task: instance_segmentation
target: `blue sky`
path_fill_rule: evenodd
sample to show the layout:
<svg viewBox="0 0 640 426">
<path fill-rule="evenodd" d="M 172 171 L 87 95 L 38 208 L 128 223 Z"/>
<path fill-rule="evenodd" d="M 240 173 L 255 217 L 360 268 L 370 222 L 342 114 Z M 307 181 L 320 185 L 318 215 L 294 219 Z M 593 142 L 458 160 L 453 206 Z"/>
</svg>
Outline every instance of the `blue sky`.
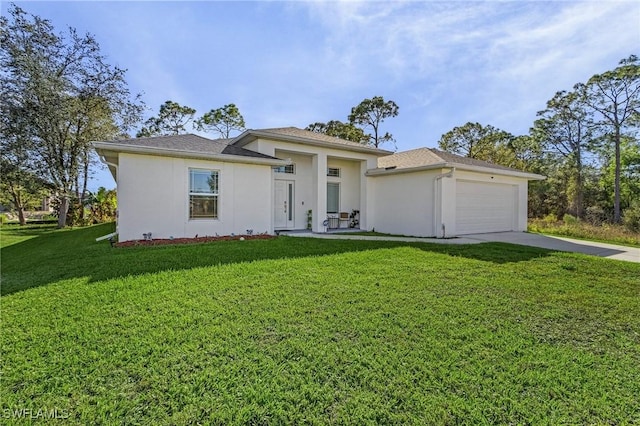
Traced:
<svg viewBox="0 0 640 426">
<path fill-rule="evenodd" d="M 95 35 L 110 63 L 128 69 L 126 77 L 132 92 L 141 92 L 149 109 L 148 116 L 156 114 L 160 104 L 169 99 L 196 109 L 199 114 L 232 102 L 238 106 L 249 128 L 293 126 L 304 128 L 308 123 L 337 119 L 345 121 L 350 109 L 365 98 L 379 96 L 396 101 L 400 108 L 398 117 L 386 120 L 382 128 L 395 136 L 398 150 L 436 146 L 442 133 L 470 121 L 489 124 L 516 134 L 526 134 L 536 115 L 557 90 L 569 90 L 576 82 L 585 82 L 591 75 L 614 68 L 620 60 L 640 51 L 640 2 L 591 1 L 585 2 L 562 1 L 338 2 L 119 2 L 15 2 L 27 11 L 51 20 L 59 31 L 69 26 Z M 107 171 L 100 171 L 89 187 L 116 186 Z M 8 2 L 2 1 L 2 14 L 6 13 Z"/>
</svg>

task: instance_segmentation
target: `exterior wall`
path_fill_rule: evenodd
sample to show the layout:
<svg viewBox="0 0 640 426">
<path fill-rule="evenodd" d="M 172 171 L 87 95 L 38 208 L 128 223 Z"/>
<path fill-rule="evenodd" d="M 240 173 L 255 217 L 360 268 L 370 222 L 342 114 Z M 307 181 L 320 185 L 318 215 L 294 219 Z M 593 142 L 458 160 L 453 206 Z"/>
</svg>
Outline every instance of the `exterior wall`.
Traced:
<svg viewBox="0 0 640 426">
<path fill-rule="evenodd" d="M 425 237 L 431 237 L 435 235 L 433 230 L 434 218 L 434 180 L 441 170 L 430 170 L 408 173 L 392 174 L 374 177 L 368 177 L 371 183 L 369 187 L 373 189 L 372 194 L 372 201 L 374 216 L 368 224 L 367 229 L 379 232 L 402 235 Z"/>
<path fill-rule="evenodd" d="M 118 173 L 118 227 L 119 239 L 123 241 L 143 238 L 143 233 L 151 232 L 154 238 L 174 238 L 213 235 L 245 234 L 247 229 L 253 229 L 255 233 L 264 232 L 272 233 L 272 183 L 270 166 L 231 163 L 120 153 Z M 199 168 L 219 171 L 219 180 L 218 219 L 205 219 L 189 220 L 189 168 Z"/>
</svg>

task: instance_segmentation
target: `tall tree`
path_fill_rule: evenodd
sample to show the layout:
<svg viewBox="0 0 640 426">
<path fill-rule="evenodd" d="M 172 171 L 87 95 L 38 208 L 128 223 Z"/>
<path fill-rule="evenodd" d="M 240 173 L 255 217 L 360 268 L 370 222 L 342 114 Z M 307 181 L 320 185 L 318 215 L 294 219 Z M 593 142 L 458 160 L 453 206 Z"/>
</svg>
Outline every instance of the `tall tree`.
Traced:
<svg viewBox="0 0 640 426">
<path fill-rule="evenodd" d="M 327 135 L 336 137 L 358 143 L 368 144 L 369 140 L 369 135 L 366 135 L 362 129 L 357 127 L 351 123 L 344 123 L 338 120 L 331 120 L 326 123 L 318 122 L 308 125 L 305 129 L 313 132 L 326 134 Z"/>
<path fill-rule="evenodd" d="M 600 74 L 596 74 L 588 80 L 586 84 L 579 84 L 575 86 L 575 90 L 582 94 L 586 103 L 598 113 L 598 122 L 601 132 L 611 134 L 613 138 L 615 165 L 614 192 L 614 223 L 620 223 L 621 219 L 620 196 L 621 152 L 621 141 L 625 132 L 631 124 L 636 123 L 634 116 L 640 115 L 640 60 L 636 55 L 632 55 L 628 58 L 621 60 L 618 67 L 613 70 Z"/>
<path fill-rule="evenodd" d="M 532 131 L 535 136 L 544 146 L 548 150 L 558 155 L 566 160 L 570 168 L 574 170 L 573 177 L 573 191 L 572 212 L 579 218 L 584 218 L 584 170 L 586 145 L 591 139 L 591 115 L 578 92 L 572 92 L 561 91 L 556 93 L 552 99 L 547 102 L 547 109 L 538 112 L 538 118 L 535 122 Z"/>
<path fill-rule="evenodd" d="M 231 131 L 241 131 L 245 130 L 245 123 L 244 119 L 236 105 L 232 103 L 224 106 L 220 108 L 211 110 L 195 121 L 195 127 L 199 130 L 207 132 L 212 131 L 218 133 L 221 138 L 229 138 Z"/>
<path fill-rule="evenodd" d="M 29 14 L 15 5 L 0 20 L 0 110 L 11 122 L 7 123 L 3 120 L 3 139 L 8 136 L 11 141 L 22 143 L 29 152 L 31 167 L 38 170 L 40 176 L 53 185 L 60 200 L 58 214 L 60 227 L 64 227 L 71 198 L 76 194 L 84 191 L 86 176 L 83 172 L 91 150 L 90 141 L 97 139 L 112 139 L 125 132 L 139 119 L 142 106 L 139 98 L 132 98 L 124 79 L 125 70 L 108 65 L 94 37 L 89 34 L 81 36 L 71 27 L 67 33 L 56 34 L 52 25 L 48 20 Z M 108 126 L 95 124 L 109 122 Z"/>
<path fill-rule="evenodd" d="M 392 135 L 387 132 L 383 135 L 381 134 L 380 125 L 386 118 L 398 116 L 399 108 L 396 103 L 390 100 L 386 102 L 382 96 L 375 96 L 371 99 L 365 99 L 358 105 L 352 108 L 351 113 L 348 117 L 350 123 L 372 129 L 373 134 L 369 136 L 369 143 L 378 149 L 382 143 L 389 142 L 394 142 Z"/>
<path fill-rule="evenodd" d="M 640 199 L 640 144 L 636 138 L 623 135 L 621 139 L 620 154 L 620 206 L 623 216 L 625 208 L 629 207 L 634 199 Z M 605 137 L 596 148 L 596 152 L 599 154 L 603 164 L 600 170 L 600 178 L 599 185 L 602 190 L 602 203 L 607 209 L 612 209 L 614 202 L 615 190 L 615 152 L 612 148 L 614 143 L 612 135 L 608 137 Z"/>
<path fill-rule="evenodd" d="M 513 159 L 513 155 L 509 152 L 511 143 L 513 142 L 514 136 L 507 132 L 496 128 L 490 125 L 484 126 L 478 123 L 468 122 L 462 126 L 456 127 L 441 136 L 438 144 L 440 149 L 462 156 L 496 163 L 506 165 Z"/>
<path fill-rule="evenodd" d="M 146 137 L 168 135 L 175 135 L 187 133 L 186 126 L 193 121 L 196 110 L 190 107 L 181 105 L 173 101 L 168 100 L 159 107 L 159 114 L 146 120 L 141 130 L 137 133 L 136 137 Z"/>
</svg>

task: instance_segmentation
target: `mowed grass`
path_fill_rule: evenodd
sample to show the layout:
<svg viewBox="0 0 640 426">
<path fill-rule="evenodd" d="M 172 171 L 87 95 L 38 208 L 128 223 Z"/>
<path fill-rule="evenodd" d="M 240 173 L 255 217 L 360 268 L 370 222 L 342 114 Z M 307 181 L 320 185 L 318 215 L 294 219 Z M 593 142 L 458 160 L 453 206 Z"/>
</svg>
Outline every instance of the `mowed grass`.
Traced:
<svg viewBox="0 0 640 426">
<path fill-rule="evenodd" d="M 33 236 L 2 248 L 1 355 L 0 407 L 4 424 L 25 424 L 24 419 L 6 414 L 22 407 L 31 411 L 56 409 L 73 424 L 629 424 L 640 422 L 640 265 L 598 258 L 502 244 L 456 246 L 390 242 L 323 240 L 283 237 L 272 240 L 216 242 L 211 244 L 113 249 L 94 238 L 112 231 L 112 224 L 76 230 L 34 230 Z"/>
</svg>

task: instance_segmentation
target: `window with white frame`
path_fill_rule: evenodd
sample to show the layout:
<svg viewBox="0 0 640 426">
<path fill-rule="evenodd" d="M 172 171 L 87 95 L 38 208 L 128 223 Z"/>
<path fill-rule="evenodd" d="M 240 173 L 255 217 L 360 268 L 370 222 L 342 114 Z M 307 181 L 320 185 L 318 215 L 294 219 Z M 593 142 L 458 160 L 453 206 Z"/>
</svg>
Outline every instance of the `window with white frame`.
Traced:
<svg viewBox="0 0 640 426">
<path fill-rule="evenodd" d="M 219 172 L 214 170 L 194 169 L 189 169 L 189 219 L 218 219 L 219 176 Z"/>
<path fill-rule="evenodd" d="M 336 183 L 328 182 L 327 185 L 327 214 L 336 214 L 339 212 L 340 198 L 340 184 Z"/>
<path fill-rule="evenodd" d="M 295 174 L 295 166 L 294 164 L 290 164 L 288 165 L 275 167 L 273 172 L 280 173 L 291 174 Z"/>
<path fill-rule="evenodd" d="M 330 177 L 340 177 L 341 173 L 341 169 L 339 168 L 328 167 L 327 170 L 327 176 Z"/>
</svg>

